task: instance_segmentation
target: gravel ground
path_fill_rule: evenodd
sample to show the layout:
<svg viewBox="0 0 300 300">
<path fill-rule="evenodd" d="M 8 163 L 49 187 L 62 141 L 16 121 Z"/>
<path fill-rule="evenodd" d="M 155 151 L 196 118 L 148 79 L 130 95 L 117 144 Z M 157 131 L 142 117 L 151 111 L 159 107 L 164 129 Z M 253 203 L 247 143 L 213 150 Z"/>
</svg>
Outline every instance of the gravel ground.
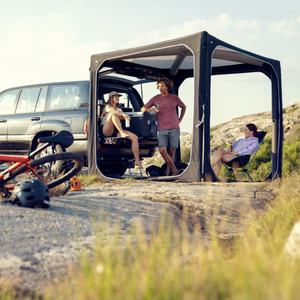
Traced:
<svg viewBox="0 0 300 300">
<path fill-rule="evenodd" d="M 143 226 L 146 234 L 150 235 L 153 230 L 158 227 L 160 216 L 162 211 L 176 220 L 182 220 L 183 215 L 189 220 L 191 227 L 196 223 L 204 228 L 207 221 L 207 215 L 217 223 L 224 219 L 229 225 L 227 232 L 239 231 L 242 225 L 241 218 L 246 221 L 251 214 L 250 210 L 262 209 L 266 201 L 275 198 L 270 191 L 242 185 L 236 186 L 214 184 L 208 185 L 197 183 L 130 182 L 125 184 L 117 184 L 107 183 L 70 193 L 63 197 L 52 197 L 50 209 L 36 209 L 13 206 L 8 204 L 0 206 L 1 225 L 0 252 L 0 276 L 23 291 L 40 291 L 44 284 L 49 284 L 55 276 L 66 273 L 68 264 L 74 264 L 80 253 L 92 247 L 96 240 L 96 235 L 100 234 L 106 238 L 113 236 L 116 228 L 118 228 L 119 235 L 124 237 L 139 220 Z M 199 238 L 205 238 L 204 234 L 200 233 Z"/>
<path fill-rule="evenodd" d="M 141 199 L 132 199 L 116 196 L 102 197 L 99 190 L 85 190 L 73 192 L 66 196 L 51 198 L 51 205 L 49 209 L 36 209 L 14 206 L 7 204 L 0 206 L 1 223 L 0 228 L 1 233 L 0 244 L 0 276 L 18 281 L 17 286 L 24 291 L 38 291 L 44 283 L 49 283 L 54 276 L 60 273 L 65 273 L 67 264 L 74 263 L 83 249 L 91 248 L 95 241 L 95 228 L 101 227 L 102 232 L 106 237 L 113 236 L 115 226 L 125 235 L 136 222 L 140 218 L 147 229 L 151 226 L 157 226 L 162 208 L 167 208 L 171 213 L 174 208 L 170 203 L 157 203 Z"/>
</svg>

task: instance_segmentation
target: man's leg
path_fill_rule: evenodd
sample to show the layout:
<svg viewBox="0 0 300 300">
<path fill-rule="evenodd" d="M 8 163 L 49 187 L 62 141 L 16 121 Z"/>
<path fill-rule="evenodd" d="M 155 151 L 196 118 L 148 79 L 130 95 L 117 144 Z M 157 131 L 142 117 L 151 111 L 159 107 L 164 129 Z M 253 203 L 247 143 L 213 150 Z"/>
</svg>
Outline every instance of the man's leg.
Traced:
<svg viewBox="0 0 300 300">
<path fill-rule="evenodd" d="M 160 148 L 159 147 L 159 151 L 165 161 L 167 165 L 167 171 L 166 176 L 169 176 L 170 174 L 170 169 L 171 169 L 173 173 L 172 175 L 178 175 L 179 173 L 174 163 L 174 157 L 175 151 L 173 153 L 173 154 L 169 155 L 167 148 L 167 146 L 164 147 Z M 174 150 L 176 150 L 175 149 L 171 149 Z M 174 155 L 172 156 L 170 155 Z"/>
<path fill-rule="evenodd" d="M 168 152 L 170 156 L 172 158 L 173 164 L 174 162 L 175 154 L 176 149 L 170 148 L 168 148 Z M 171 169 L 169 165 L 167 165 L 166 174 L 166 176 L 169 176 L 170 175 L 170 171 Z M 176 168 L 176 165 L 174 164 L 175 166 Z M 177 172 L 178 174 L 178 169 Z"/>
<path fill-rule="evenodd" d="M 168 153 L 168 147 L 170 140 L 170 136 L 171 138 L 173 137 L 173 144 L 170 144 L 171 148 L 176 148 L 178 144 L 179 134 L 179 132 L 175 132 L 175 136 L 171 134 L 171 130 L 160 130 L 158 133 L 158 143 L 159 151 L 165 161 L 167 165 L 167 171 L 166 176 L 170 176 L 170 168 L 173 172 L 173 175 L 178 175 L 178 171 L 174 163 L 174 158 L 175 150 L 173 154 L 173 152 Z M 178 135 L 177 139 L 174 143 L 174 137 L 176 140 L 176 135 Z"/>
<path fill-rule="evenodd" d="M 168 152 L 169 154 L 175 167 L 175 173 L 174 171 L 171 167 L 170 165 L 169 170 L 167 168 L 167 174 L 170 174 L 170 168 L 173 172 L 172 176 L 176 175 L 180 174 L 179 173 L 174 163 L 175 154 L 177 147 L 178 149 L 179 143 L 180 129 L 171 129 L 170 131 L 169 129 L 168 144 L 169 145 Z"/>
</svg>

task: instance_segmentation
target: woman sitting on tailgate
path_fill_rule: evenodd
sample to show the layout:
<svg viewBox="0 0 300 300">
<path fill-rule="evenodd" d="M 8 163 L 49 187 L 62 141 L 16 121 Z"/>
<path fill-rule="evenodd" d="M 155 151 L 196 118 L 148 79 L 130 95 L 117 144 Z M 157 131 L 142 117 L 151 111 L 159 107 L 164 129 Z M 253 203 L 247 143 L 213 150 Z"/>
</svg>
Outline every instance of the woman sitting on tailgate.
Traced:
<svg viewBox="0 0 300 300">
<path fill-rule="evenodd" d="M 131 147 L 135 160 L 134 164 L 142 169 L 144 169 L 140 161 L 139 154 L 139 150 L 138 137 L 133 133 L 129 131 L 122 128 L 121 119 L 129 119 L 130 121 L 130 116 L 126 115 L 122 110 L 118 108 L 119 104 L 119 99 L 122 95 L 118 94 L 116 91 L 110 92 L 109 97 L 108 104 L 104 108 L 103 112 L 101 116 L 101 122 L 100 129 L 103 135 L 110 138 L 113 134 L 116 127 L 118 131 L 117 137 L 128 138 L 132 141 Z"/>
</svg>

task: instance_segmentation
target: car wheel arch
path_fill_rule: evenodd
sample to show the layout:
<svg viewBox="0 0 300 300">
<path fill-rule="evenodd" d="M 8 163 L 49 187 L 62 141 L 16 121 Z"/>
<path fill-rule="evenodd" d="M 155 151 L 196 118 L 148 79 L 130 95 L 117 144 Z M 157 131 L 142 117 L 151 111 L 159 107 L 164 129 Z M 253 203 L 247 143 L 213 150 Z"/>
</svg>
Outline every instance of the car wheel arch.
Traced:
<svg viewBox="0 0 300 300">
<path fill-rule="evenodd" d="M 42 131 L 44 132 L 39 132 L 35 134 L 34 138 L 32 139 L 31 146 L 31 151 L 34 151 L 37 147 L 39 143 L 38 144 L 38 139 L 42 137 L 51 136 L 53 135 L 53 132 L 56 133 L 56 131 Z"/>
</svg>

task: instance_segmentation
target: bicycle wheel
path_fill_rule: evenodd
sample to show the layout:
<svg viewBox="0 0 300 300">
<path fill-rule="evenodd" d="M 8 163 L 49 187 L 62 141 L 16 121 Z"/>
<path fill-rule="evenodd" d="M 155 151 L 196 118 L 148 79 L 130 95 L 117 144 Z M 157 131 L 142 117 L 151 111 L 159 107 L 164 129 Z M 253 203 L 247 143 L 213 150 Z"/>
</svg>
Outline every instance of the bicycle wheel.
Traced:
<svg viewBox="0 0 300 300">
<path fill-rule="evenodd" d="M 36 171 L 46 182 L 49 189 L 55 187 L 68 180 L 79 172 L 80 172 L 83 166 L 84 162 L 84 158 L 78 153 L 65 152 L 63 153 L 58 153 L 41 157 L 42 158 L 35 159 L 29 162 L 29 164 L 32 168 L 41 166 Z M 11 180 L 18 175 L 27 171 L 28 169 L 27 165 L 23 165 L 18 168 L 10 173 L 10 177 L 7 179 L 5 179 L 5 182 Z"/>
<path fill-rule="evenodd" d="M 35 160 L 36 159 L 49 155 L 58 154 L 56 153 L 61 153 L 65 152 L 62 147 L 58 144 L 56 144 L 54 148 L 52 145 L 51 145 L 40 152 L 35 156 Z M 43 146 L 43 144 L 39 144 L 37 147 L 37 149 L 38 149 Z"/>
</svg>

